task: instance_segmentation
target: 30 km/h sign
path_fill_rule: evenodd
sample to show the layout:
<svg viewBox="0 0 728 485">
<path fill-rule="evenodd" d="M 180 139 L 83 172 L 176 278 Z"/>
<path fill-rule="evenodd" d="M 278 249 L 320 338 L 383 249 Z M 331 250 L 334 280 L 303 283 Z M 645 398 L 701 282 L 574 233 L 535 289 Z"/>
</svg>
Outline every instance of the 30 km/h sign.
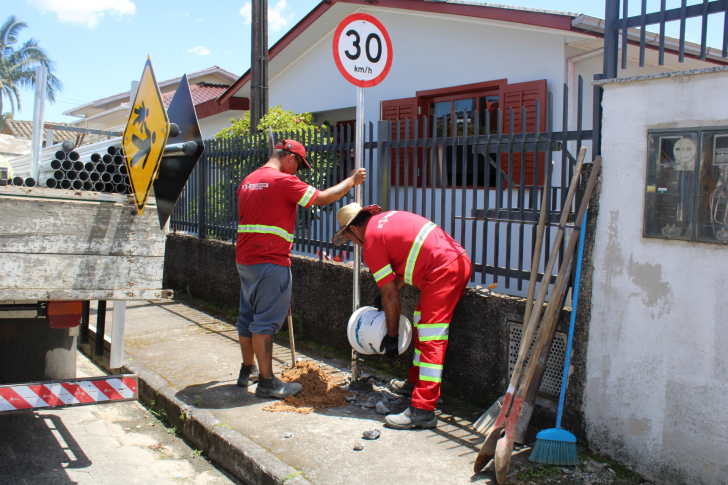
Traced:
<svg viewBox="0 0 728 485">
<path fill-rule="evenodd" d="M 350 82 L 355 85 L 363 88 L 377 85 L 386 77 L 391 67 L 393 55 L 391 40 L 388 33 L 382 24 L 373 16 L 362 13 L 356 13 L 345 18 L 336 29 L 333 42 L 333 52 L 337 67 L 343 76 Z"/>
<path fill-rule="evenodd" d="M 142 214 L 158 169 L 160 160 L 167 142 L 170 125 L 159 88 L 153 70 L 150 57 L 148 57 L 145 65 L 136 96 L 122 140 L 122 145 L 124 149 L 127 169 L 135 204 L 140 215 Z"/>
</svg>

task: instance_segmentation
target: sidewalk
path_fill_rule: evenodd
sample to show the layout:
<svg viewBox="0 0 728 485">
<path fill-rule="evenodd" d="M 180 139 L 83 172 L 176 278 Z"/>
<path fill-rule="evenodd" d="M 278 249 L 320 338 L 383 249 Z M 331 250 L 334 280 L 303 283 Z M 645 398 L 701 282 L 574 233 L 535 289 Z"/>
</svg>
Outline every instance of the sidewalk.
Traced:
<svg viewBox="0 0 728 485">
<path fill-rule="evenodd" d="M 260 484 L 295 484 L 314 483 L 319 485 L 360 484 L 417 484 L 421 483 L 460 484 L 471 483 L 496 484 L 492 466 L 473 476 L 473 464 L 483 438 L 472 431 L 472 423 L 483 411 L 478 409 L 452 410 L 446 402 L 439 406 L 437 429 L 402 431 L 383 427 L 385 416 L 363 405 L 370 399 L 380 400 L 387 392 L 382 389 L 386 378 L 375 381 L 374 391 L 360 391 L 355 401 L 347 405 L 306 414 L 267 411 L 262 409 L 275 401 L 254 397 L 255 387 L 243 388 L 235 386 L 241 359 L 236 329 L 230 325 L 177 301 L 167 302 L 129 302 L 126 315 L 125 370 L 138 374 L 140 382 L 140 398 L 159 411 L 164 410 L 172 426 L 178 426 L 187 440 L 244 482 Z M 313 361 L 336 379 L 343 381 L 349 377 L 348 362 L 318 358 L 297 352 L 298 361 Z M 514 452 L 509 483 L 530 483 L 516 479 L 519 468 L 533 466 L 527 463 L 530 447 Z M 278 374 L 291 364 L 291 354 L 287 347 L 276 344 L 274 350 L 274 372 Z M 362 432 L 373 428 L 382 432 L 377 440 L 362 440 Z M 407 406 L 407 400 L 386 403 L 395 413 Z"/>
</svg>

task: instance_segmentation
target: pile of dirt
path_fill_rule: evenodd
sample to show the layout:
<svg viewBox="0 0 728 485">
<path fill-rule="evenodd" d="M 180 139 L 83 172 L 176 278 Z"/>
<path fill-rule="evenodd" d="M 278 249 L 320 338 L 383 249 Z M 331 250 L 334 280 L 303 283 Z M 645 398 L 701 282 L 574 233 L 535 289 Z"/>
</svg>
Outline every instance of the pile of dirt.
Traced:
<svg viewBox="0 0 728 485">
<path fill-rule="evenodd" d="M 298 363 L 298 365 L 281 373 L 281 380 L 288 382 L 296 382 L 302 385 L 303 389 L 298 395 L 289 397 L 282 401 L 278 401 L 262 409 L 273 412 L 287 412 L 310 413 L 316 410 L 341 406 L 347 404 L 346 397 L 351 396 L 351 392 L 340 388 L 332 378 L 316 364 L 312 362 Z"/>
</svg>

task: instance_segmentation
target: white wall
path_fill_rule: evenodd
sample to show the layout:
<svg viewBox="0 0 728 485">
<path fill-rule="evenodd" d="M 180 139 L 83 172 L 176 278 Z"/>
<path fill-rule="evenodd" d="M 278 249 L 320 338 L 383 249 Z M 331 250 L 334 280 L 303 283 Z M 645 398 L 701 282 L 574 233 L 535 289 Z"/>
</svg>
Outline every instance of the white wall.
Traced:
<svg viewBox="0 0 728 485">
<path fill-rule="evenodd" d="M 394 56 L 390 73 L 382 83 L 365 91 L 365 121 L 376 122 L 379 118 L 379 101 L 415 96 L 416 91 L 434 89 L 505 78 L 511 83 L 548 79 L 548 87 L 554 94 L 555 119 L 561 120 L 561 95 L 565 80 L 564 59 L 564 34 L 557 32 L 540 32 L 478 24 L 469 21 L 440 18 L 390 10 L 384 11 L 374 9 L 370 12 L 387 28 L 393 44 Z M 276 78 L 270 80 L 270 106 L 281 104 L 286 110 L 318 112 L 356 105 L 356 87 L 345 80 L 336 67 L 332 52 L 333 32 Z"/>
<path fill-rule="evenodd" d="M 231 126 L 231 118 L 237 119 L 241 118 L 246 111 L 231 110 L 198 120 L 203 140 L 206 140 L 214 137 L 214 135 L 223 129 Z"/>
<path fill-rule="evenodd" d="M 728 248 L 718 245 L 642 238 L 648 129 L 705 126 L 727 126 L 725 93 L 728 88 L 728 71 L 715 73 L 606 84 L 603 102 L 603 180 L 594 253 L 592 308 L 587 361 L 587 384 L 585 406 L 589 444 L 620 460 L 656 483 L 711 484 L 728 483 L 728 420 L 725 413 L 728 402 L 728 315 L 726 311 L 728 279 Z"/>
</svg>

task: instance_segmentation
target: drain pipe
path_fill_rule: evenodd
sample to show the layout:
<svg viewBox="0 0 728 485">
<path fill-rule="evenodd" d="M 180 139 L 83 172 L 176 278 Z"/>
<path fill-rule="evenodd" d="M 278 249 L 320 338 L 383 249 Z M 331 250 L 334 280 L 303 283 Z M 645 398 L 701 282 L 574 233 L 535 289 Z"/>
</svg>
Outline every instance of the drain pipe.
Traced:
<svg viewBox="0 0 728 485">
<path fill-rule="evenodd" d="M 567 80 L 569 91 L 569 114 L 568 131 L 575 131 L 577 124 L 577 116 L 578 86 L 576 72 L 576 64 L 580 62 L 602 56 L 604 52 L 604 47 L 580 54 L 567 58 Z M 576 153 L 576 141 L 570 141 L 567 145 L 572 153 Z"/>
<path fill-rule="evenodd" d="M 568 130 L 575 130 L 576 128 L 578 89 L 576 73 L 576 64 L 580 62 L 602 56 L 604 52 L 603 47 L 567 58 L 567 63 L 568 69 L 567 76 L 569 92 L 569 103 L 570 109 Z"/>
</svg>

